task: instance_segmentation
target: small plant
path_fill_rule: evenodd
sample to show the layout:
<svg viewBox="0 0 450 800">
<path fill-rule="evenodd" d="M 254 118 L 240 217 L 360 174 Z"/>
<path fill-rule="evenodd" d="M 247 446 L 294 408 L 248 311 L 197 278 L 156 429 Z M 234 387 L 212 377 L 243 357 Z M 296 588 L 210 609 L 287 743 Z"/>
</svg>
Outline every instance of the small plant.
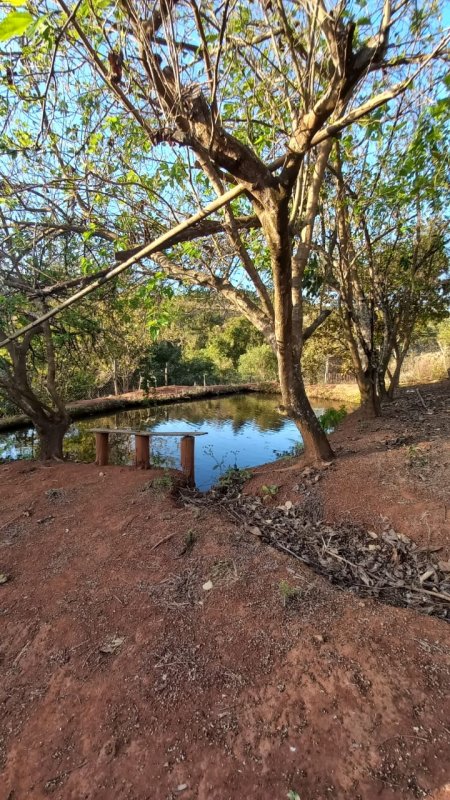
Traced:
<svg viewBox="0 0 450 800">
<path fill-rule="evenodd" d="M 173 488 L 174 483 L 173 479 L 170 475 L 164 474 L 166 475 L 158 476 L 156 477 L 149 482 L 149 486 L 153 489 L 157 491 L 163 491 L 168 490 Z"/>
<path fill-rule="evenodd" d="M 247 469 L 239 469 L 237 466 L 228 468 L 219 478 L 218 485 L 222 488 L 230 488 L 244 483 L 252 477 L 251 471 Z"/>
<path fill-rule="evenodd" d="M 284 608 L 285 607 L 300 595 L 300 588 L 293 586 L 287 581 L 283 579 L 280 581 L 279 588 L 283 603 Z"/>
<path fill-rule="evenodd" d="M 409 467 L 414 468 L 420 468 L 425 466 L 428 464 L 429 460 L 428 456 L 421 450 L 415 445 L 411 445 L 408 449 L 408 463 Z"/>
<path fill-rule="evenodd" d="M 223 455 L 220 461 L 216 458 L 212 445 L 208 445 L 203 448 L 204 454 L 211 458 L 214 462 L 213 470 L 220 470 L 224 467 L 227 454 Z"/>
<path fill-rule="evenodd" d="M 301 800 L 300 796 L 297 792 L 293 790 L 289 790 L 287 794 L 287 796 L 288 800 Z"/>
<path fill-rule="evenodd" d="M 302 442 L 296 442 L 289 448 L 283 451 L 279 451 L 275 450 L 273 452 L 277 459 L 292 458 L 300 456 L 304 452 L 304 447 Z"/>
<path fill-rule="evenodd" d="M 323 430 L 328 433 L 334 430 L 337 426 L 347 415 L 346 407 L 342 406 L 338 409 L 330 408 L 325 411 L 324 414 L 319 417 L 319 422 Z"/>
<path fill-rule="evenodd" d="M 65 496 L 65 492 L 63 488 L 51 488 L 46 490 L 45 494 L 48 499 L 53 502 L 62 500 Z"/>
<path fill-rule="evenodd" d="M 270 484 L 272 485 L 263 485 L 261 488 L 261 494 L 264 496 L 274 496 L 278 493 L 279 489 L 279 486 L 274 484 Z"/>
<path fill-rule="evenodd" d="M 195 531 L 191 529 L 189 529 L 184 538 L 184 545 L 182 549 L 179 554 L 179 556 L 185 555 L 185 554 L 190 552 L 194 546 L 194 545 L 197 540 L 197 535 Z"/>
</svg>

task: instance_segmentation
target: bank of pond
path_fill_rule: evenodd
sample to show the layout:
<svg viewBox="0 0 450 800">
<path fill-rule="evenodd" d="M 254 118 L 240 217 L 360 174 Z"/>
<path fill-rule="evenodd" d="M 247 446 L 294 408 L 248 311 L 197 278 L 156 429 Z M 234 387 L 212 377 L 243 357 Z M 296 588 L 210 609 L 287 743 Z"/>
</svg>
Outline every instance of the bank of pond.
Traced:
<svg viewBox="0 0 450 800">
<path fill-rule="evenodd" d="M 149 406 L 108 413 L 74 422 L 65 437 L 65 454 L 72 460 L 91 462 L 95 461 L 95 443 L 91 428 L 129 428 L 155 431 L 151 441 L 153 465 L 179 469 L 179 443 L 170 437 L 158 438 L 157 432 L 184 431 L 205 432 L 209 435 L 197 439 L 195 457 L 196 482 L 199 489 L 207 490 L 229 467 L 250 468 L 275 460 L 283 455 L 295 452 L 301 445 L 300 433 L 294 423 L 279 412 L 279 395 L 253 393 L 224 396 L 159 406 Z M 13 460 L 21 458 L 35 458 L 38 454 L 37 437 L 33 427 L 0 435 L 0 460 Z M 110 452 L 110 463 L 124 465 L 134 463 L 134 437 L 111 437 Z M 330 410 L 330 405 L 319 405 L 320 401 L 312 402 L 315 413 L 320 417 Z"/>
</svg>

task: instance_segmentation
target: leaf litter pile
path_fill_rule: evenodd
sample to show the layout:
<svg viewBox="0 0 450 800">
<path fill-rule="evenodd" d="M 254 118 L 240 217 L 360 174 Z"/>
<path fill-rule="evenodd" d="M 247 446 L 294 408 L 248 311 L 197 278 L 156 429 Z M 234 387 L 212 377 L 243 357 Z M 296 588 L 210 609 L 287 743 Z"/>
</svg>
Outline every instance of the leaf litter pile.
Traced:
<svg viewBox="0 0 450 800">
<path fill-rule="evenodd" d="M 243 480 L 238 469 L 235 474 L 203 495 L 196 490 L 182 489 L 180 493 L 185 505 L 217 508 L 217 504 L 247 530 L 262 541 L 296 558 L 337 586 L 348 589 L 364 597 L 373 597 L 384 603 L 401 607 L 410 607 L 421 613 L 436 616 L 450 621 L 450 562 L 440 561 L 434 548 L 419 547 L 407 537 L 394 531 L 386 521 L 380 534 L 348 522 L 326 524 L 302 504 L 295 504 L 290 501 L 276 507 L 268 507 L 258 496 L 246 496 L 241 493 Z"/>
</svg>

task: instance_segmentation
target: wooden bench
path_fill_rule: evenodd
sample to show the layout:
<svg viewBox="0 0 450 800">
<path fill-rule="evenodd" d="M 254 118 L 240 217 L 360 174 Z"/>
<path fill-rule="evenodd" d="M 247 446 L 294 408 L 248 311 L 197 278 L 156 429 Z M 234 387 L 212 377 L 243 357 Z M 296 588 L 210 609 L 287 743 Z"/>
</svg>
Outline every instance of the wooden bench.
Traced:
<svg viewBox="0 0 450 800">
<path fill-rule="evenodd" d="M 150 469 L 150 438 L 167 437 L 180 437 L 180 445 L 181 467 L 188 481 L 188 485 L 195 486 L 195 464 L 194 460 L 195 446 L 195 437 L 206 435 L 208 433 L 195 431 L 183 432 L 170 432 L 146 431 L 134 429 L 95 428 L 90 431 L 95 434 L 96 444 L 96 464 L 100 466 L 108 465 L 109 458 L 109 435 L 116 435 L 135 436 L 135 464 L 137 468 Z"/>
</svg>

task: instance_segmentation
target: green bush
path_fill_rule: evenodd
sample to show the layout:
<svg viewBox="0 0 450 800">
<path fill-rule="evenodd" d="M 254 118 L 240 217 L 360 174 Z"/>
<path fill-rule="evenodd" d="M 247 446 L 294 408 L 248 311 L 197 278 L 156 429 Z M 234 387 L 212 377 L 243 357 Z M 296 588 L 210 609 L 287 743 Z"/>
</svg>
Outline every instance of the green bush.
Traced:
<svg viewBox="0 0 450 800">
<path fill-rule="evenodd" d="M 250 348 L 240 357 L 238 367 L 239 375 L 245 380 L 251 380 L 260 382 L 276 380 L 277 376 L 277 362 L 275 354 L 269 345 L 265 344 L 261 344 Z"/>
<path fill-rule="evenodd" d="M 323 429 L 327 433 L 335 429 L 340 422 L 346 417 L 347 411 L 343 405 L 338 409 L 333 408 L 327 409 L 324 413 L 319 419 L 320 424 Z"/>
</svg>

